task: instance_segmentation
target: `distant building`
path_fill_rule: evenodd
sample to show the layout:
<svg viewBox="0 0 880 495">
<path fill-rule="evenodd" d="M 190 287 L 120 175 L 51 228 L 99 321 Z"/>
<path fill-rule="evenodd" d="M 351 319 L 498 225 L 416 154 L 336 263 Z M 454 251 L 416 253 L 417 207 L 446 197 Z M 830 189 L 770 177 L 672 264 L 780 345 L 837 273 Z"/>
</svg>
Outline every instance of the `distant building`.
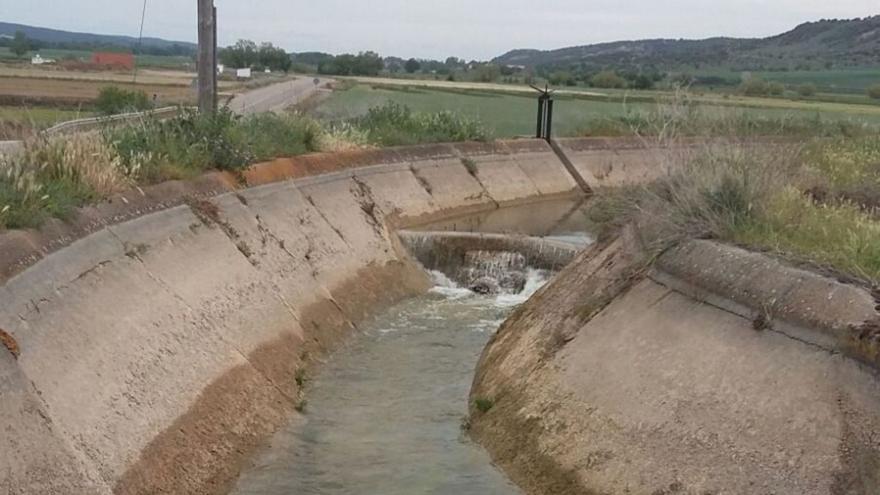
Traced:
<svg viewBox="0 0 880 495">
<path fill-rule="evenodd" d="M 134 55 L 130 53 L 98 52 L 94 52 L 91 60 L 92 64 L 104 67 L 129 70 L 133 70 L 135 66 L 135 62 Z"/>
<path fill-rule="evenodd" d="M 39 54 L 37 54 L 32 57 L 31 61 L 32 65 L 36 65 L 51 64 L 55 62 L 55 60 L 51 59 L 45 59 Z"/>
</svg>

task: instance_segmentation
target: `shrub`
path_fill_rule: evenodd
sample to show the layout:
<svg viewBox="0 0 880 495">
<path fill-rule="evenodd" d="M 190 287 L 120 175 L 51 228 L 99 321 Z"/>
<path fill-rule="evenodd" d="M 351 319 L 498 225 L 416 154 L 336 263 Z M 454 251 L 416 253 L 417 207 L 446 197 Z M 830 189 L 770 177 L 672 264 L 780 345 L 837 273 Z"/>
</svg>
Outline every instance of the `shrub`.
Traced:
<svg viewBox="0 0 880 495">
<path fill-rule="evenodd" d="M 615 72 L 611 70 L 607 70 L 598 73 L 591 78 L 590 82 L 592 87 L 603 88 L 626 88 L 626 80 Z"/>
<path fill-rule="evenodd" d="M 785 91 L 785 87 L 782 83 L 776 82 L 771 82 L 767 84 L 767 94 L 774 96 L 782 96 Z"/>
<path fill-rule="evenodd" d="M 474 401 L 474 405 L 478 411 L 484 414 L 490 411 L 494 406 L 494 401 L 490 399 L 486 398 L 476 398 Z"/>
<path fill-rule="evenodd" d="M 770 90 L 768 83 L 761 78 L 753 77 L 743 81 L 741 84 L 739 89 L 741 93 L 747 96 L 766 96 Z"/>
<path fill-rule="evenodd" d="M 146 110 L 151 108 L 152 106 L 147 96 L 143 91 L 135 90 L 131 91 L 112 86 L 102 88 L 94 105 L 101 114 L 107 115 Z"/>
<path fill-rule="evenodd" d="M 351 124 L 366 134 L 369 143 L 381 146 L 388 146 L 438 142 L 483 141 L 488 139 L 488 133 L 478 121 L 454 112 L 444 111 L 436 113 L 415 113 L 409 107 L 393 102 L 388 102 L 383 105 L 370 108 L 364 116 L 354 119 Z"/>
<path fill-rule="evenodd" d="M 105 130 L 107 138 L 119 155 L 126 170 L 141 182 L 152 183 L 164 180 L 189 178 L 209 169 L 239 170 L 258 160 L 278 156 L 299 154 L 317 149 L 320 129 L 316 123 L 299 115 L 260 114 L 243 118 L 236 116 L 226 108 L 207 116 L 188 109 L 175 118 L 163 120 L 148 117 L 133 125 Z"/>
<path fill-rule="evenodd" d="M 548 81 L 551 85 L 560 86 L 558 85 L 572 86 L 576 85 L 576 80 L 570 72 L 566 71 L 558 71 L 553 73 L 549 76 Z"/>
<path fill-rule="evenodd" d="M 880 99 L 880 84 L 878 84 L 868 88 L 867 91 L 868 96 L 873 99 Z"/>
<path fill-rule="evenodd" d="M 817 92 L 817 87 L 813 84 L 809 83 L 805 83 L 797 86 L 797 92 L 799 96 L 804 97 L 809 97 L 814 96 Z"/>
</svg>

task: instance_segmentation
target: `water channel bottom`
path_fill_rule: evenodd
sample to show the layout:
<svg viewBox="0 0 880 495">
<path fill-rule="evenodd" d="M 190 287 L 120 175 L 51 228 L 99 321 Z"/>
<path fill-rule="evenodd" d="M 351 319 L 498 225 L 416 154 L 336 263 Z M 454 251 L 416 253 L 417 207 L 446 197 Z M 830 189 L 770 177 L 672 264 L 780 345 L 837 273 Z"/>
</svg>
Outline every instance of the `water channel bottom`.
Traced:
<svg viewBox="0 0 880 495">
<path fill-rule="evenodd" d="M 491 462 L 488 455 L 461 430 L 467 411 L 467 399 L 476 363 L 487 341 L 513 309 L 545 284 L 547 274 L 529 269 L 525 291 L 515 295 L 480 296 L 454 286 L 442 274 L 434 273 L 436 285 L 428 294 L 397 305 L 367 325 L 349 345 L 333 355 L 311 384 L 304 416 L 277 433 L 269 445 L 239 479 L 233 494 L 290 495 L 469 495 L 516 494 L 521 493 Z"/>
</svg>

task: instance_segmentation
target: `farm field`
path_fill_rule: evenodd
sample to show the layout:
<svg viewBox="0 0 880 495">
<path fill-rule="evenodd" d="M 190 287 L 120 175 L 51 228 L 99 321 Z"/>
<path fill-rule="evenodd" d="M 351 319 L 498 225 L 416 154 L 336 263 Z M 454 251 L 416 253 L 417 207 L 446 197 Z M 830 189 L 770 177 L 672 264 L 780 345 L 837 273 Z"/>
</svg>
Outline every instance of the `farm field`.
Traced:
<svg viewBox="0 0 880 495">
<path fill-rule="evenodd" d="M 188 103 L 194 101 L 195 97 L 194 90 L 188 85 L 154 84 L 134 84 L 103 80 L 71 80 L 47 78 L 5 77 L 0 76 L 0 102 L 23 102 L 35 105 L 71 105 L 90 102 L 96 98 L 102 88 L 111 85 L 123 88 L 141 90 L 150 95 L 156 94 L 160 104 Z"/>
<path fill-rule="evenodd" d="M 190 57 L 178 56 L 138 55 L 136 57 L 138 65 L 146 67 L 158 67 L 179 68 L 190 67 L 194 65 L 193 61 Z M 43 58 L 58 60 L 71 59 L 80 59 L 87 60 L 91 58 L 93 51 L 83 50 L 46 49 L 42 49 L 38 51 Z M 0 47 L 0 60 L 8 61 L 25 60 L 25 58 L 20 58 L 11 53 L 8 47 Z M 26 56 L 26 60 L 29 60 L 31 56 L 38 52 L 31 52 Z"/>
<path fill-rule="evenodd" d="M 443 110 L 454 110 L 481 120 L 495 136 L 502 137 L 534 134 L 536 103 L 533 90 L 519 90 L 519 93 L 509 92 L 476 91 L 472 89 L 476 83 L 467 83 L 467 87 L 450 87 L 448 82 L 444 87 L 425 87 L 361 84 L 336 92 L 315 108 L 314 113 L 323 119 L 338 120 L 362 115 L 371 107 L 392 101 L 409 106 L 415 111 L 432 112 Z M 696 99 L 709 108 L 735 108 L 757 116 L 776 117 L 795 116 L 857 121 L 880 125 L 880 107 L 876 106 L 817 102 L 806 102 L 761 98 L 724 98 L 713 96 Z M 582 134 L 590 122 L 626 115 L 635 112 L 645 112 L 656 106 L 653 101 L 626 102 L 619 98 L 595 99 L 596 93 L 582 94 L 575 91 L 565 91 L 559 93 L 554 111 L 554 133 L 561 136 Z M 488 85 L 491 89 L 500 86 L 506 90 L 514 86 Z M 662 93 L 652 92 L 654 98 L 661 97 Z"/>
<path fill-rule="evenodd" d="M 95 116 L 92 112 L 85 109 L 63 109 L 40 107 L 0 106 L 0 141 L 17 140 L 29 137 L 35 132 L 48 128 L 61 122 Z"/>
<path fill-rule="evenodd" d="M 759 77 L 769 81 L 779 82 L 789 86 L 796 86 L 802 84 L 814 84 L 822 92 L 838 94 L 852 94 L 864 97 L 868 87 L 880 83 L 880 68 L 856 68 L 852 69 L 814 70 L 770 71 L 756 71 L 748 73 L 755 77 Z M 694 76 L 704 76 L 719 77 L 726 80 L 733 85 L 737 85 L 741 82 L 744 72 L 716 69 L 710 70 L 695 71 Z"/>
</svg>

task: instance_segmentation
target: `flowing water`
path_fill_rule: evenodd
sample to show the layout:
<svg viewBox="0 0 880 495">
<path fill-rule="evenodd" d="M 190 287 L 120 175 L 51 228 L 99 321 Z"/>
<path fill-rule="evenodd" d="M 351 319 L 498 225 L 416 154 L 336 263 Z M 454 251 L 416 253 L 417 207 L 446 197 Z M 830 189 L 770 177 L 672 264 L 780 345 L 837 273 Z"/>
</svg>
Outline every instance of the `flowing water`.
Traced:
<svg viewBox="0 0 880 495">
<path fill-rule="evenodd" d="M 522 293 L 480 296 L 455 286 L 441 274 L 434 273 L 436 287 L 426 295 L 401 303 L 370 323 L 351 344 L 334 355 L 312 382 L 304 416 L 277 434 L 252 467 L 246 470 L 233 493 L 271 495 L 411 495 L 416 494 L 483 495 L 520 493 L 491 462 L 487 454 L 460 429 L 467 412 L 467 399 L 476 363 L 483 346 L 517 304 L 522 303 L 545 282 L 547 274 L 529 268 L 525 288 Z"/>
</svg>

